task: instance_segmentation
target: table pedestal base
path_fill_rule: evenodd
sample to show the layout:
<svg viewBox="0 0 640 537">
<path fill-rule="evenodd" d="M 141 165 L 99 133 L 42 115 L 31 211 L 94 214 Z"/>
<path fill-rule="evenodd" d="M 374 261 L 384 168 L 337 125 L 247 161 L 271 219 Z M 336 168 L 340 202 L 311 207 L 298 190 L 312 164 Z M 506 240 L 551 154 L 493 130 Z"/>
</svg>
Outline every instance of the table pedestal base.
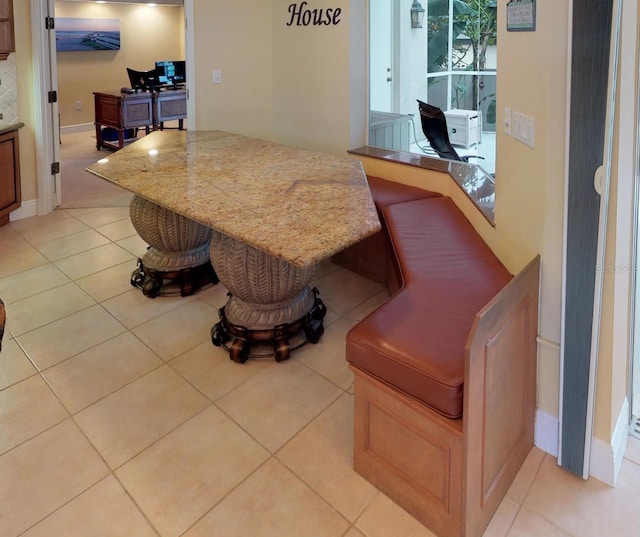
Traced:
<svg viewBox="0 0 640 537">
<path fill-rule="evenodd" d="M 182 296 L 189 296 L 202 287 L 210 283 L 214 284 L 218 283 L 218 279 L 209 260 L 202 265 L 175 270 L 159 270 L 151 268 L 145 266 L 143 259 L 138 259 L 138 264 L 131 276 L 131 285 L 142 290 L 144 295 L 153 298 L 157 296 L 168 296 L 178 294 Z"/>
<path fill-rule="evenodd" d="M 243 363 L 249 356 L 274 356 L 277 361 L 289 359 L 290 351 L 307 342 L 317 342 L 323 333 L 322 321 L 327 309 L 319 298 L 317 289 L 311 289 L 308 285 L 315 271 L 314 266 L 298 267 L 256 248 L 213 230 L 210 246 L 211 261 L 217 275 L 229 292 L 229 300 L 219 312 L 220 320 L 211 330 L 212 344 L 226 347 L 232 360 Z M 263 343 L 273 344 L 273 354 L 250 355 L 250 347 L 254 344 Z M 293 344 L 289 341 L 301 330 L 307 338 L 300 344 Z"/>
<path fill-rule="evenodd" d="M 130 205 L 130 216 L 132 224 L 142 239 L 150 246 L 142 258 L 138 260 L 138 266 L 132 274 L 131 284 L 141 289 L 145 296 L 172 295 L 178 294 L 177 285 L 181 296 L 188 296 L 204 285 L 219 282 L 210 261 L 209 243 L 212 233 L 211 229 L 143 198 L 135 194 Z"/>
<path fill-rule="evenodd" d="M 309 342 L 314 344 L 318 342 L 324 331 L 323 320 L 326 314 L 326 307 L 318 295 L 318 289 L 313 289 L 314 300 L 312 308 L 305 316 L 293 322 L 279 325 L 269 329 L 250 329 L 232 323 L 227 319 L 224 306 L 219 311 L 220 321 L 212 327 L 211 332 L 212 343 L 217 346 L 221 346 L 229 351 L 230 359 L 239 363 L 243 363 L 250 357 L 260 357 L 273 356 L 277 362 L 287 360 L 290 356 L 290 352 Z M 273 353 L 265 354 L 250 354 L 251 346 L 256 343 L 265 343 L 273 345 Z M 292 346 L 289 340 L 301 331 L 304 333 L 305 339 Z"/>
</svg>

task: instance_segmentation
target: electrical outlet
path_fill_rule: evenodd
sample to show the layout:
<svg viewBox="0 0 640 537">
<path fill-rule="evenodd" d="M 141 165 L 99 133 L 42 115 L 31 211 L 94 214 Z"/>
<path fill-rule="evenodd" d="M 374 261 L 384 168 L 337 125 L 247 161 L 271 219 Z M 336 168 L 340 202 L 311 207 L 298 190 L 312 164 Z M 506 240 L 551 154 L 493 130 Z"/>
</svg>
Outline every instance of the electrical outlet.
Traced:
<svg viewBox="0 0 640 537">
<path fill-rule="evenodd" d="M 75 110 L 78 111 L 82 110 L 82 103 L 79 99 L 78 101 L 75 101 Z"/>
<path fill-rule="evenodd" d="M 221 84 L 221 70 L 219 69 L 215 69 L 213 72 L 213 83 L 216 84 Z"/>
</svg>

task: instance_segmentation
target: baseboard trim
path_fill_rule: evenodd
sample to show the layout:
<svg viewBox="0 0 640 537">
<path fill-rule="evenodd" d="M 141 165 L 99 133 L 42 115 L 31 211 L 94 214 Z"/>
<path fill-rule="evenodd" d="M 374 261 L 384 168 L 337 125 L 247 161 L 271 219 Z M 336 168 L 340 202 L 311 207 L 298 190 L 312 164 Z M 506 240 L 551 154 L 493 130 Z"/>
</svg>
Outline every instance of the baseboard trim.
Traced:
<svg viewBox="0 0 640 537">
<path fill-rule="evenodd" d="M 83 124 L 69 125 L 60 127 L 60 132 L 62 135 L 88 131 L 94 131 L 95 127 L 94 123 L 85 123 Z"/>
<path fill-rule="evenodd" d="M 29 201 L 22 202 L 20 207 L 9 214 L 10 221 L 15 221 L 34 216 L 37 216 L 38 212 L 37 205 L 37 200 L 27 200 Z"/>
<path fill-rule="evenodd" d="M 559 419 L 539 409 L 536 412 L 534 439 L 535 446 L 555 457 L 558 457 L 559 443 Z"/>
<path fill-rule="evenodd" d="M 616 423 L 610 443 L 606 442 L 594 437 L 592 439 L 590 462 L 589 475 L 611 486 L 615 486 L 620 470 L 626 448 L 629 431 L 629 403 L 627 398 L 625 398 Z"/>
</svg>

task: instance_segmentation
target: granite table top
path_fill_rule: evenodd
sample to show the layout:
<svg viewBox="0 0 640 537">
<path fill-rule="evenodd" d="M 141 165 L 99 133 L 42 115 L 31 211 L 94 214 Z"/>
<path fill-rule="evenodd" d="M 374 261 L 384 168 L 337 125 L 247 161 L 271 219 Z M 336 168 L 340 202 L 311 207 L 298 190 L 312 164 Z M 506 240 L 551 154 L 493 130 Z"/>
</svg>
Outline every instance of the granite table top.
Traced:
<svg viewBox="0 0 640 537">
<path fill-rule="evenodd" d="M 124 188 L 150 201 L 299 267 L 313 265 L 376 232 L 381 228 L 360 160 L 296 148 L 263 140 L 220 131 L 156 131 L 88 167 L 88 172 Z"/>
</svg>

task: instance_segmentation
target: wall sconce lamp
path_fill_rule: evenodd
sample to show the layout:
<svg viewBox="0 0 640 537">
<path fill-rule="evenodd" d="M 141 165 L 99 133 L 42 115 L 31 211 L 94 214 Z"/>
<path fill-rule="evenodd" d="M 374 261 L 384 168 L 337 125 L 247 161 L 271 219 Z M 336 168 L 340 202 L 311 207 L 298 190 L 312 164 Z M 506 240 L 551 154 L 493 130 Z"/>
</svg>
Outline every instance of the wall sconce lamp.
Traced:
<svg viewBox="0 0 640 537">
<path fill-rule="evenodd" d="M 413 2 L 410 10 L 411 16 L 411 28 L 422 28 L 423 20 L 424 18 L 425 10 L 422 6 L 418 0 L 413 0 Z"/>
</svg>

